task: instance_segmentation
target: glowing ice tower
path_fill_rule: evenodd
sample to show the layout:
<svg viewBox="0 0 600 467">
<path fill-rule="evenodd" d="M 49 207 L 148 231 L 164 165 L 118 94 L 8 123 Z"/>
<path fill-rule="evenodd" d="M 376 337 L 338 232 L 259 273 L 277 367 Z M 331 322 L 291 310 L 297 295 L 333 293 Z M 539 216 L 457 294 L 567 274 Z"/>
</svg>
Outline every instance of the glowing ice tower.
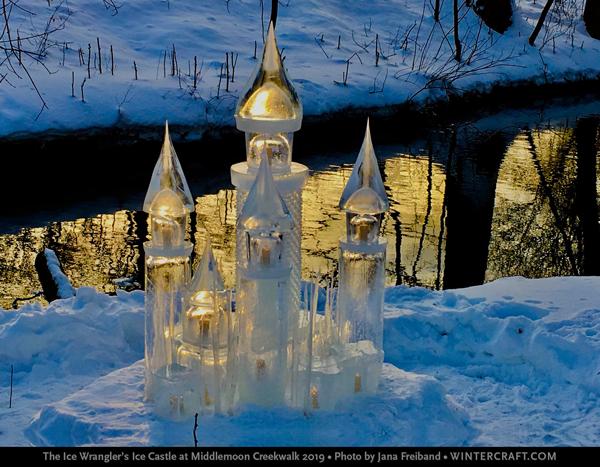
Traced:
<svg viewBox="0 0 600 467">
<path fill-rule="evenodd" d="M 238 267 L 238 285 L 236 301 L 236 312 L 239 322 L 239 361 L 238 379 L 239 401 L 268 406 L 285 402 L 286 392 L 288 342 L 288 320 L 293 298 L 291 293 L 290 282 L 291 267 L 284 253 L 294 223 L 285 203 L 277 189 L 267 159 L 263 157 L 254 183 L 246 199 L 238 220 L 238 229 L 244 232 L 247 257 L 244 262 L 244 266 Z"/>
<path fill-rule="evenodd" d="M 206 414 L 227 412 L 232 410 L 235 386 L 235 355 L 236 345 L 231 310 L 231 296 L 224 284 L 212 251 L 210 239 L 208 238 L 201 261 L 191 281 L 185 291 L 183 299 L 182 326 L 182 343 L 178 350 L 178 364 L 191 370 L 188 379 L 190 393 L 197 393 L 193 401 L 186 402 L 185 411 L 191 415 L 195 413 Z"/>
<path fill-rule="evenodd" d="M 190 255 L 194 246 L 184 239 L 187 217 L 193 202 L 174 151 L 166 128 L 165 139 L 160 157 L 156 165 L 144 203 L 144 210 L 149 213 L 151 239 L 144 244 L 146 259 L 145 338 L 145 354 L 146 372 L 144 393 L 146 400 L 154 400 L 156 414 L 177 418 L 184 406 L 183 395 L 176 384 L 178 369 L 176 358 L 182 330 L 181 315 L 181 301 L 183 289 L 189 281 L 190 271 Z"/>
<path fill-rule="evenodd" d="M 308 168 L 304 165 L 292 162 L 293 133 L 301 128 L 302 116 L 302 105 L 287 72 L 282 63 L 275 37 L 274 29 L 271 22 L 267 35 L 261 59 L 240 95 L 235 114 L 237 128 L 246 133 L 246 162 L 234 164 L 231 168 L 232 183 L 237 189 L 237 205 L 238 219 L 245 206 L 246 198 L 253 184 L 260 165 L 263 160 L 267 161 L 279 192 L 289 210 L 293 223 L 292 231 L 286 234 L 286 241 L 283 247 L 282 257 L 292 269 L 289 282 L 291 297 L 290 322 L 292 328 L 296 327 L 299 319 L 301 278 L 301 238 L 302 190 L 308 179 Z M 245 232 L 239 222 L 236 237 L 236 258 L 238 269 L 247 266 L 248 251 Z"/>
<path fill-rule="evenodd" d="M 379 235 L 383 214 L 388 210 L 389 205 L 379 170 L 367 121 L 367 128 L 363 144 L 352 173 L 340 199 L 340 206 L 347 214 L 347 235 L 340 239 L 339 283 L 337 299 L 336 320 L 339 344 L 338 363 L 346 376 L 344 385 L 352 387 L 355 392 L 373 393 L 377 391 L 383 360 L 383 311 L 385 280 L 385 264 L 387 240 Z"/>
</svg>

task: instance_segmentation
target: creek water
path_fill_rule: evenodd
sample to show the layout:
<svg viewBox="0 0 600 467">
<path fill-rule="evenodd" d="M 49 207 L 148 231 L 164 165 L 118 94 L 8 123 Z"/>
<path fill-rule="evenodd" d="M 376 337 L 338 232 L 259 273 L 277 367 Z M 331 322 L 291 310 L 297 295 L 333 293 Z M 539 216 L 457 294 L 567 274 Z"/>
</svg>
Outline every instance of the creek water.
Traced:
<svg viewBox="0 0 600 467">
<path fill-rule="evenodd" d="M 403 132 L 388 123 L 385 134 L 378 132 L 375 119 L 371 121 L 373 139 L 390 205 L 381 233 L 387 238 L 387 285 L 403 284 L 437 289 L 466 287 L 517 274 L 531 278 L 567 275 L 600 275 L 600 227 L 598 223 L 600 199 L 600 155 L 598 139 L 599 102 L 583 100 L 571 105 L 538 106 L 427 128 L 413 139 L 396 137 Z M 126 290 L 144 287 L 144 255 L 142 246 L 147 234 L 147 218 L 141 208 L 150 175 L 160 151 L 160 142 L 145 143 L 115 151 L 93 140 L 94 151 L 85 151 L 86 139 L 60 149 L 61 159 L 38 153 L 35 165 L 25 157 L 11 157 L 9 171 L 16 176 L 6 178 L 7 206 L 0 218 L 0 308 L 18 307 L 29 300 L 46 303 L 43 294 L 30 298 L 41 290 L 34 258 L 47 247 L 54 250 L 73 287 L 90 286 L 110 294 L 123 286 L 117 279 L 132 278 Z M 314 143 L 308 151 L 301 147 L 293 158 L 312 169 L 303 194 L 302 278 L 313 278 L 317 271 L 336 284 L 338 241 L 345 231 L 345 213 L 336 207 L 360 148 L 363 129 L 339 145 Z M 241 138 L 220 154 L 219 141 L 201 154 L 192 143 L 175 145 L 197 206 L 187 227 L 188 239 L 194 243 L 193 266 L 197 266 L 209 234 L 226 286 L 235 286 L 235 191 L 229 180 L 229 166 L 245 157 Z"/>
</svg>

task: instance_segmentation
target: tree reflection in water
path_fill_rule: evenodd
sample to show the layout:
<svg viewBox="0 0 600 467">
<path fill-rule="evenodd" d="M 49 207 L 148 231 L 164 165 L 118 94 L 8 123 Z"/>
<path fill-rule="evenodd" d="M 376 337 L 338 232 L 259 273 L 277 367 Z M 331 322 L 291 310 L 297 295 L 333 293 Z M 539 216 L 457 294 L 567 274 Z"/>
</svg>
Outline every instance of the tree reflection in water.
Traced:
<svg viewBox="0 0 600 467">
<path fill-rule="evenodd" d="M 598 274 L 598 241 L 600 234 L 598 223 L 598 119 L 593 117 L 588 119 L 580 119 L 574 129 L 567 128 L 560 130 L 523 130 L 508 149 L 499 175 L 502 185 L 497 191 L 487 271 L 486 282 L 503 276 L 520 275 L 531 278 L 570 275 Z"/>
<path fill-rule="evenodd" d="M 512 133 L 507 131 L 467 132 L 466 126 L 431 132 L 427 140 L 415 141 L 407 147 L 375 145 L 390 204 L 381 232 L 388 238 L 387 283 L 425 286 L 433 289 L 465 287 L 507 276 L 539 277 L 600 274 L 600 228 L 598 222 L 600 171 L 598 143 L 598 117 L 580 118 L 573 128 L 524 128 Z M 143 243 L 148 235 L 146 214 L 140 211 L 123 210 L 90 218 L 52 223 L 46 227 L 23 228 L 16 234 L 0 236 L 0 308 L 9 309 L 16 298 L 27 298 L 41 288 L 34 265 L 36 256 L 46 247 L 55 251 L 67 276 L 75 287 L 90 286 L 107 293 L 115 293 L 119 286 L 113 281 L 125 277 L 143 287 L 144 273 Z M 338 240 L 345 230 L 345 220 L 337 205 L 356 153 L 309 157 L 303 161 L 313 170 L 303 194 L 303 277 L 307 279 L 320 268 L 323 277 L 334 280 L 337 273 Z M 196 207 L 187 229 L 187 236 L 195 245 L 193 265 L 197 267 L 208 234 L 227 287 L 235 286 L 235 195 L 230 186 L 215 186 L 212 193 L 196 197 Z"/>
</svg>

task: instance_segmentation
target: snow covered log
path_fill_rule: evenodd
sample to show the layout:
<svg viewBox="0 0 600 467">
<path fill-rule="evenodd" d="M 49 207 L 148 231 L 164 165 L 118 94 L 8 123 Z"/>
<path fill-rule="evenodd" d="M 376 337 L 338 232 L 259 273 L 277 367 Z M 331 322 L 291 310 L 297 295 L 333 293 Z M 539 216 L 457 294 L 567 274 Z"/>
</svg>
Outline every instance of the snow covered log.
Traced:
<svg viewBox="0 0 600 467">
<path fill-rule="evenodd" d="M 35 262 L 35 266 L 43 291 L 44 296 L 49 302 L 58 299 L 70 298 L 76 296 L 76 291 L 62 270 L 60 263 L 54 251 L 50 249 L 46 249 L 37 255 Z"/>
</svg>

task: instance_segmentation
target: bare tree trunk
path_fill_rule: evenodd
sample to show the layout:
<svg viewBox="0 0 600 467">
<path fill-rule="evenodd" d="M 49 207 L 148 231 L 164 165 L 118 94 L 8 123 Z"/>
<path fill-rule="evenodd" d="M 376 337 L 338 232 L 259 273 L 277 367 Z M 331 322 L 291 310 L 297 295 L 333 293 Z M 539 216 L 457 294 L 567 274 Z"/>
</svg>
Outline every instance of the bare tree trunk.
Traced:
<svg viewBox="0 0 600 467">
<path fill-rule="evenodd" d="M 459 32 L 458 27 L 459 23 L 458 4 L 458 0 L 453 0 L 454 24 L 454 40 L 456 49 L 455 60 L 460 63 L 461 59 L 461 52 L 462 48 L 459 37 Z"/>
<path fill-rule="evenodd" d="M 544 23 L 546 17 L 554 1 L 555 0 L 548 0 L 539 18 L 534 30 L 529 39 L 529 46 L 533 46 L 536 39 Z"/>
<path fill-rule="evenodd" d="M 440 3 L 440 0 L 435 0 L 434 13 L 433 17 L 435 22 L 439 22 Z"/>
<path fill-rule="evenodd" d="M 575 130 L 575 135 L 577 146 L 577 194 L 576 200 L 577 212 L 583 236 L 583 258 L 581 271 L 582 275 L 600 275 L 600 245 L 597 241 L 600 237 L 600 226 L 599 222 L 596 186 L 596 161 L 598 128 L 600 119 L 596 116 L 579 118 Z"/>
</svg>

